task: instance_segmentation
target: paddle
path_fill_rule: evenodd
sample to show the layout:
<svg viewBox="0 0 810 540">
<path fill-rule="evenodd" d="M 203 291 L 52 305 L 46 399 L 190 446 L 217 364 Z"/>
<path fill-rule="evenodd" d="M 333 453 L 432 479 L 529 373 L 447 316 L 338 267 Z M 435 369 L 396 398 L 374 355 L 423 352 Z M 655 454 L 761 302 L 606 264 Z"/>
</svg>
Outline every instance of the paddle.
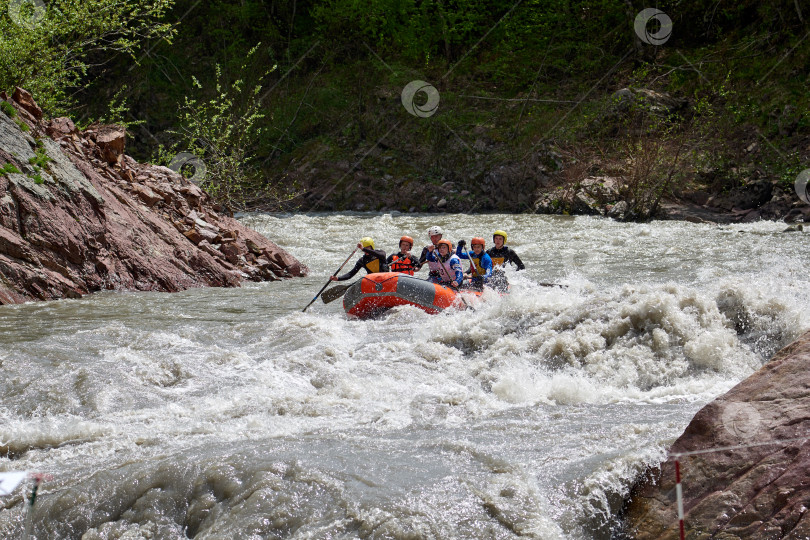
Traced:
<svg viewBox="0 0 810 540">
<path fill-rule="evenodd" d="M 331 282 L 331 279 L 326 282 L 326 283 L 305 308 L 303 308 L 302 312 L 305 312 L 317 299 L 324 291 L 328 287 Z M 356 253 L 357 249 L 356 247 L 353 251 L 334 273 L 331 277 L 335 277 L 352 257 Z"/>
<path fill-rule="evenodd" d="M 357 282 L 354 282 L 346 285 L 338 285 L 329 289 L 322 294 L 321 298 L 324 304 L 327 304 L 332 302 L 343 296 L 349 288 Z"/>
<path fill-rule="evenodd" d="M 473 277 L 472 276 L 472 272 L 475 271 L 476 277 L 481 277 L 477 267 L 471 257 L 470 251 L 465 249 L 467 256 L 470 261 L 470 268 L 468 272 L 471 275 L 468 277 L 464 275 L 463 279 L 470 279 L 471 283 L 470 287 L 474 286 L 472 282 Z M 467 305 L 466 301 L 463 302 Z"/>
<path fill-rule="evenodd" d="M 469 279 L 465 275 L 463 279 L 468 279 L 472 280 L 472 272 L 475 271 L 476 277 L 481 277 L 480 273 L 472 258 L 471 253 L 469 250 L 464 249 L 465 252 L 470 262 L 470 268 L 468 272 L 470 275 Z M 460 243 L 464 242 L 463 239 Z M 465 303 L 466 306 L 466 300 Z"/>
<path fill-rule="evenodd" d="M 438 247 L 434 247 L 433 255 L 437 260 L 439 264 L 440 269 L 444 272 L 445 277 L 447 278 L 448 282 L 447 286 L 448 286 L 452 289 L 457 289 L 457 287 L 454 288 L 452 285 L 453 280 L 449 274 L 449 272 L 444 266 L 442 262 L 440 253 L 439 252 Z M 448 261 L 451 254 L 449 248 L 448 249 Z"/>
<path fill-rule="evenodd" d="M 471 266 L 474 271 L 476 275 L 476 277 L 482 277 L 478 269 L 478 267 L 472 260 L 471 254 L 469 250 L 464 250 L 468 253 L 467 254 L 471 261 Z"/>
<path fill-rule="evenodd" d="M 476 264 L 474 262 L 471 255 L 470 251 L 465 249 L 465 251 L 470 261 L 471 269 L 475 271 L 476 277 L 481 277 L 481 275 Z M 483 250 L 482 252 L 481 259 L 483 256 Z"/>
<path fill-rule="evenodd" d="M 320 296 L 324 304 L 327 304 L 332 302 L 343 296 L 346 292 L 354 283 L 346 285 L 339 285 L 329 289 Z"/>
</svg>

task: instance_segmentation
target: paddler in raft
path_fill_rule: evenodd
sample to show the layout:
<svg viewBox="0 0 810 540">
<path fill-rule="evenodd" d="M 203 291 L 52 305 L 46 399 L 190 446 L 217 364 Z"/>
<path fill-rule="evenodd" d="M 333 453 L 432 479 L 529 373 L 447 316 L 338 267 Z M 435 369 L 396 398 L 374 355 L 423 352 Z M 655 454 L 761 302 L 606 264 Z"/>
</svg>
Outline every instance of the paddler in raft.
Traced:
<svg viewBox="0 0 810 540">
<path fill-rule="evenodd" d="M 442 239 L 443 232 L 440 226 L 433 226 L 428 229 L 428 234 L 431 241 L 431 245 L 424 247 L 421 254 L 418 262 L 420 267 L 426 263 L 428 264 L 429 271 L 428 280 L 435 282 L 439 282 L 441 277 L 439 273 L 440 269 L 440 266 L 437 260 L 429 261 L 427 258 L 427 254 L 438 246 L 438 242 Z"/>
<path fill-rule="evenodd" d="M 417 258 L 410 253 L 414 242 L 412 237 L 406 236 L 402 236 L 399 242 L 399 252 L 395 254 L 390 255 L 386 261 L 389 266 L 391 272 L 401 272 L 413 276 L 415 272 L 420 270 L 421 266 Z"/>
<path fill-rule="evenodd" d="M 467 272 L 470 276 L 470 281 L 466 288 L 479 291 L 483 290 L 484 285 L 488 283 L 492 273 L 493 267 L 493 263 L 489 255 L 484 252 L 485 246 L 485 240 L 479 236 L 471 239 L 471 245 L 473 252 L 469 255 L 465 248 L 466 244 L 465 240 L 459 240 L 456 255 L 461 259 L 466 259 L 471 260 L 471 267 Z"/>
<path fill-rule="evenodd" d="M 426 261 L 436 263 L 438 269 L 436 277 L 430 276 L 429 281 L 454 288 L 458 288 L 463 281 L 463 271 L 459 257 L 452 253 L 452 243 L 448 240 L 438 240 L 438 245 L 434 248 L 433 244 L 427 247 Z"/>
<path fill-rule="evenodd" d="M 514 251 L 505 245 L 508 239 L 507 233 L 502 230 L 496 230 L 493 234 L 493 242 L 495 246 L 487 251 L 492 261 L 493 267 L 492 275 L 490 279 L 490 285 L 499 290 L 504 291 L 508 290 L 508 283 L 504 269 L 506 262 L 516 266 L 518 271 L 526 268 L 519 257 Z"/>
<path fill-rule="evenodd" d="M 374 240 L 369 237 L 363 237 L 357 245 L 357 248 L 363 250 L 364 254 L 356 263 L 353 269 L 341 276 L 331 276 L 329 281 L 344 281 L 350 279 L 363 267 L 368 274 L 382 272 L 388 272 L 388 267 L 386 261 L 386 255 L 384 250 L 378 250 L 374 249 Z"/>
</svg>

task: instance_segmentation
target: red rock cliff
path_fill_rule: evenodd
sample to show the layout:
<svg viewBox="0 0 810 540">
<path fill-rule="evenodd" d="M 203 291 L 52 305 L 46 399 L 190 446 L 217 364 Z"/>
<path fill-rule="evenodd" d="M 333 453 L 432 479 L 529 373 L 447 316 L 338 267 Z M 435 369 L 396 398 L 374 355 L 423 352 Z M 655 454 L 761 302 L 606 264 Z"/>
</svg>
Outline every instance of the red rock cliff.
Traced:
<svg viewBox="0 0 810 540">
<path fill-rule="evenodd" d="M 306 275 L 306 267 L 268 239 L 215 210 L 215 205 L 205 191 L 168 168 L 139 163 L 124 154 L 125 131 L 115 126 L 102 126 L 79 132 L 67 117 L 43 122 L 41 111 L 28 93 L 18 88 L 11 100 L 3 93 L 0 97 L 15 108 L 13 114 L 6 104 L 0 112 L 0 304 L 80 296 L 99 289 L 173 291 L 202 286 L 237 286 L 243 280 L 261 281 Z"/>
</svg>

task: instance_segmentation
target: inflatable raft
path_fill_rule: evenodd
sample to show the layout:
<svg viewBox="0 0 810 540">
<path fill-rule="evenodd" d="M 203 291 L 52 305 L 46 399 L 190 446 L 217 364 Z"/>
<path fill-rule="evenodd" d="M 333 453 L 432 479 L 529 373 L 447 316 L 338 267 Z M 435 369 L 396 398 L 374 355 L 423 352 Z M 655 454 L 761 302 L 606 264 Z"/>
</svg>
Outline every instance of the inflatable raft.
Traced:
<svg viewBox="0 0 810 540">
<path fill-rule="evenodd" d="M 465 307 L 462 295 L 481 295 L 478 291 L 464 291 L 460 293 L 448 287 L 432 283 L 403 273 L 389 272 L 368 274 L 354 284 L 346 291 L 343 302 L 344 309 L 348 315 L 359 318 L 369 318 L 380 314 L 393 307 L 401 305 L 413 305 L 431 314 L 438 313 L 450 307 Z"/>
</svg>

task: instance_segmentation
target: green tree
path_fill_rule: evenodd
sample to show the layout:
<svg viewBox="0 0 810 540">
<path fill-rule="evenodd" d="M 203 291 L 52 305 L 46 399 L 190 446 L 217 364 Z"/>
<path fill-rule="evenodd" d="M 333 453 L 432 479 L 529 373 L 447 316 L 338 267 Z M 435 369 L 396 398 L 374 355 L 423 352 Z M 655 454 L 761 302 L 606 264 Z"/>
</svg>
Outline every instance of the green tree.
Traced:
<svg viewBox="0 0 810 540">
<path fill-rule="evenodd" d="M 55 0 L 46 4 L 13 0 L 0 0 L 0 88 L 8 90 L 14 86 L 24 87 L 32 92 L 42 107 L 52 114 L 62 113 L 73 104 L 71 94 L 88 83 L 87 74 L 90 69 L 106 63 L 119 54 L 129 55 L 134 61 L 141 45 L 148 39 L 171 39 L 174 32 L 172 24 L 160 21 L 175 0 Z"/>
<path fill-rule="evenodd" d="M 254 162 L 257 142 L 263 132 L 259 121 L 263 119 L 260 84 L 247 84 L 246 79 L 261 80 L 277 67 L 273 66 L 263 72 L 257 72 L 252 64 L 260 45 L 256 45 L 248 54 L 239 70 L 240 78 L 230 82 L 225 78 L 219 65 L 215 65 L 215 83 L 213 89 L 204 87 L 196 77 L 192 77 L 197 97 L 186 96 L 180 110 L 180 131 L 173 133 L 181 137 L 170 152 L 161 147 L 157 161 L 165 162 L 178 151 L 188 151 L 202 159 L 207 170 L 202 185 L 215 199 L 233 209 L 245 209 L 248 195 L 255 196 L 259 194 L 266 199 L 282 199 L 280 192 L 262 180 Z"/>
</svg>

